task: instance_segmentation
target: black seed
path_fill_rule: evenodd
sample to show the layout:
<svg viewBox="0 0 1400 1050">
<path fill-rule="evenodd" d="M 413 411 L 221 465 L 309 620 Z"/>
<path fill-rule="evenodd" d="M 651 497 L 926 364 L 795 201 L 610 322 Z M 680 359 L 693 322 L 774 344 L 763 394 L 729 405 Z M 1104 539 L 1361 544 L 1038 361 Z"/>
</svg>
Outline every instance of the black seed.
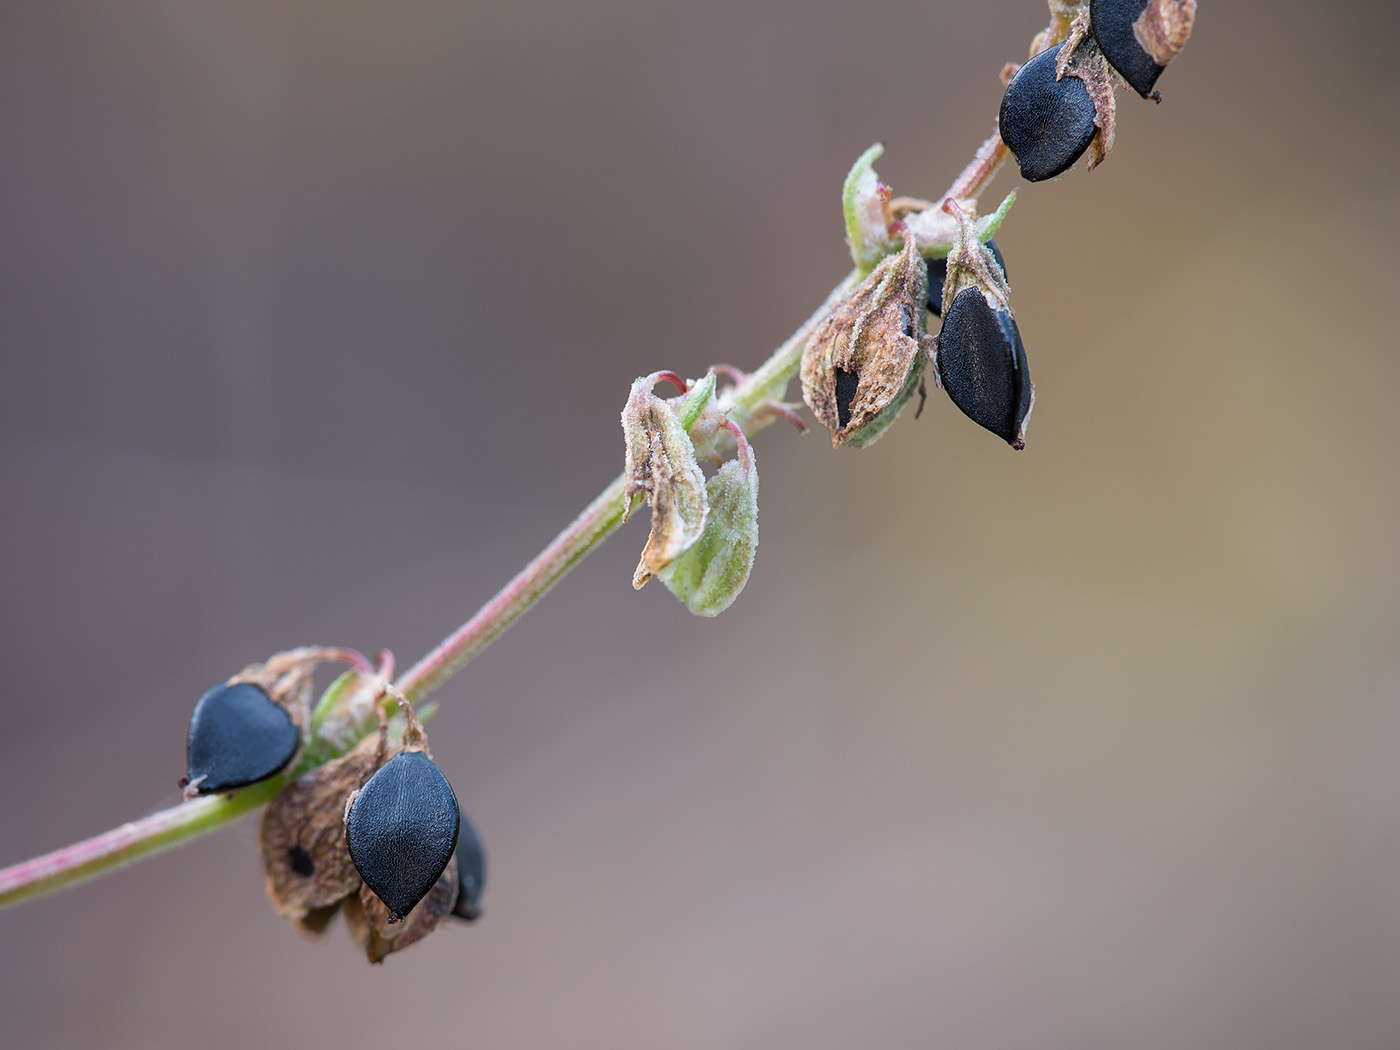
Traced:
<svg viewBox="0 0 1400 1050">
<path fill-rule="evenodd" d="M 936 358 L 941 382 L 956 406 L 974 421 L 1019 448 L 1023 423 L 1031 408 L 1032 388 L 1024 349 L 1016 322 L 1009 311 L 993 307 L 978 289 L 968 288 L 957 294 L 940 331 Z"/>
<path fill-rule="evenodd" d="M 352 862 L 367 885 L 390 910 L 390 922 L 403 918 L 432 888 L 451 859 L 457 841 L 460 815 L 453 789 L 435 764 L 422 752 L 410 751 L 397 754 L 376 772 L 354 798 L 346 815 L 346 840 Z"/>
<path fill-rule="evenodd" d="M 937 316 L 941 316 L 942 298 L 946 279 L 947 257 L 927 259 L 929 292 L 928 305 L 930 312 Z M 989 239 L 986 243 L 1003 272 L 1003 279 L 1010 281 L 1005 275 L 1005 267 L 1002 254 L 994 239 Z"/>
<path fill-rule="evenodd" d="M 1069 74 L 1057 82 L 1055 78 L 1056 60 L 1063 43 L 1036 56 L 1022 66 L 1007 88 L 1000 110 L 999 123 L 1001 137 L 1017 158 L 1023 179 L 1033 182 L 1054 177 L 1069 169 L 1087 148 L 1096 131 L 1094 106 L 1084 82 Z"/>
<path fill-rule="evenodd" d="M 300 734 L 287 711 L 272 700 L 266 691 L 252 683 L 214 686 L 200 698 L 192 712 L 187 741 L 188 779 L 200 795 L 231 790 L 264 779 L 280 770 L 291 761 L 300 743 Z"/>
<path fill-rule="evenodd" d="M 851 407 L 859 385 L 859 377 L 857 373 L 849 372 L 837 367 L 835 396 L 839 427 L 844 428 L 849 424 L 851 416 Z"/>
<path fill-rule="evenodd" d="M 295 873 L 304 877 L 311 877 L 315 872 L 315 866 L 313 858 L 302 846 L 294 846 L 288 852 L 288 859 L 290 867 Z"/>
<path fill-rule="evenodd" d="M 459 892 L 453 911 L 454 915 L 467 921 L 474 921 L 481 916 L 480 902 L 484 887 L 486 866 L 484 849 L 476 831 L 466 815 L 462 813 L 458 839 L 455 852 L 458 865 Z"/>
<path fill-rule="evenodd" d="M 1090 0 L 1090 31 L 1107 60 L 1142 97 L 1148 98 L 1164 67 L 1157 65 L 1139 43 L 1133 31 L 1133 25 L 1146 8 L 1148 0 Z"/>
</svg>

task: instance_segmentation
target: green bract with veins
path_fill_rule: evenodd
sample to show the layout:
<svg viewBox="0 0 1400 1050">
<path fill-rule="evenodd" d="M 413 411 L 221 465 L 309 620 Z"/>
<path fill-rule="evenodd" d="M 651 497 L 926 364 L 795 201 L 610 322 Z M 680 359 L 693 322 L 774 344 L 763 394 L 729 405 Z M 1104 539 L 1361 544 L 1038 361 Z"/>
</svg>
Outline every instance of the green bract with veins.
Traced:
<svg viewBox="0 0 1400 1050">
<path fill-rule="evenodd" d="M 699 540 L 658 574 L 665 586 L 695 614 L 712 617 L 728 608 L 743 589 L 750 575 L 758 542 L 757 512 L 758 474 L 752 449 L 741 433 L 735 433 L 739 451 L 736 457 L 724 463 L 706 485 L 709 510 L 704 531 Z"/>
</svg>

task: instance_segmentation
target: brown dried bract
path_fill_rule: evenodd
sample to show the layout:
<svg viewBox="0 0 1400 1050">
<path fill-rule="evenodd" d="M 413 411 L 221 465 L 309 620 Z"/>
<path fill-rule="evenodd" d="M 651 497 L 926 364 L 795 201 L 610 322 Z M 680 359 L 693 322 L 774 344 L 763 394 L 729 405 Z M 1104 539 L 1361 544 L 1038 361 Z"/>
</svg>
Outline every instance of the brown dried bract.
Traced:
<svg viewBox="0 0 1400 1050">
<path fill-rule="evenodd" d="M 314 909 L 301 918 L 294 920 L 293 925 L 301 933 L 310 938 L 316 938 L 323 934 L 330 923 L 339 912 L 342 904 L 341 900 L 330 905 Z"/>
<path fill-rule="evenodd" d="M 347 797 L 362 786 L 387 757 L 384 730 L 364 740 L 347 755 L 308 772 L 289 783 L 265 808 L 260 822 L 258 843 L 268 897 L 279 914 L 296 922 L 306 921 L 313 912 L 333 905 L 349 894 L 357 891 L 361 883 L 346 846 L 343 815 Z"/>
<path fill-rule="evenodd" d="M 1104 161 L 1113 148 L 1116 129 L 1115 73 L 1097 45 L 1089 34 L 1088 8 L 1081 10 L 1071 25 L 1070 32 L 1056 61 L 1056 80 L 1070 75 L 1083 81 L 1095 109 L 1094 125 L 1098 128 L 1088 147 L 1087 170 L 1092 170 Z"/>
<path fill-rule="evenodd" d="M 1114 85 L 1114 72 L 1097 45 L 1082 48 L 1071 74 L 1082 80 L 1095 107 L 1094 123 L 1098 129 L 1088 147 L 1087 170 L 1091 171 L 1106 159 L 1113 147 L 1116 128 L 1116 103 Z"/>
<path fill-rule="evenodd" d="M 454 856 L 427 896 L 401 921 L 390 925 L 388 909 L 367 886 L 363 886 L 358 894 L 345 899 L 342 907 L 352 938 L 366 954 L 370 963 L 379 963 L 388 955 L 402 950 L 431 933 L 451 915 L 459 891 L 457 862 Z"/>
<path fill-rule="evenodd" d="M 1133 32 L 1138 42 L 1157 65 L 1165 68 L 1180 52 L 1192 33 L 1196 8 L 1196 0 L 1148 0 L 1146 7 L 1133 25 Z"/>
<path fill-rule="evenodd" d="M 832 435 L 833 445 L 864 445 L 876 439 L 913 392 L 926 362 L 927 267 L 907 229 L 903 250 L 884 258 L 864 281 L 819 324 L 804 349 L 800 372 L 804 401 Z"/>
<path fill-rule="evenodd" d="M 694 447 L 672 406 L 650 392 L 660 373 L 636 380 L 621 416 L 626 445 L 624 508 L 623 521 L 628 518 L 633 497 L 639 492 L 646 492 L 652 509 L 651 530 L 633 579 L 634 588 L 639 588 L 701 538 L 707 513 L 704 475 L 696 460 Z"/>
<path fill-rule="evenodd" d="M 994 307 L 1010 310 L 1009 290 L 1004 273 L 992 252 L 978 237 L 970 214 L 953 199 L 944 202 L 944 209 L 956 223 L 956 232 L 953 246 L 947 255 L 941 314 L 946 317 L 957 295 L 967 287 L 976 287 Z"/>
<path fill-rule="evenodd" d="M 297 727 L 303 730 L 309 718 L 313 683 L 312 676 L 319 665 L 339 658 L 338 652 L 315 646 L 309 646 L 278 653 L 263 663 L 250 665 L 226 681 L 229 686 L 246 681 L 262 687 L 276 703 L 286 709 Z"/>
<path fill-rule="evenodd" d="M 1081 45 L 1090 36 L 1090 19 L 1089 10 L 1086 6 L 1078 9 L 1073 17 L 1056 63 L 1056 80 L 1062 79 L 1069 70 L 1072 58 Z"/>
</svg>

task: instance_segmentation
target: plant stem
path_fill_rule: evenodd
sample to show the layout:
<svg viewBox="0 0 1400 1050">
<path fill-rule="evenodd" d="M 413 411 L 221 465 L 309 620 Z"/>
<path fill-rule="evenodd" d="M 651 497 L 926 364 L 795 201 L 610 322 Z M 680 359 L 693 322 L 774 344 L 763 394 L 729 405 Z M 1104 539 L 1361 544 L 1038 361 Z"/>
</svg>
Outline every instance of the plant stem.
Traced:
<svg viewBox="0 0 1400 1050">
<path fill-rule="evenodd" d="M 281 790 L 286 777 L 280 774 L 229 796 L 197 798 L 51 853 L 0 870 L 0 908 L 76 884 L 221 828 L 263 805 Z M 441 685 L 524 614 L 575 565 L 619 527 L 623 506 L 623 477 L 617 477 L 587 506 L 581 514 L 484 606 L 399 678 L 396 686 L 414 703 Z M 723 395 L 723 403 L 745 432 L 751 435 L 778 418 L 763 407 L 781 396 L 799 365 L 802 348 L 815 325 L 854 283 L 854 273 L 841 282 L 814 313 L 762 365 Z"/>
<path fill-rule="evenodd" d="M 412 701 L 416 701 L 442 684 L 518 619 L 576 564 L 619 526 L 623 509 L 623 478 L 619 476 L 610 483 L 571 524 L 472 617 L 404 673 L 396 685 Z"/>
<path fill-rule="evenodd" d="M 0 908 L 76 884 L 176 846 L 221 827 L 260 807 L 280 791 L 285 779 L 280 774 L 230 796 L 197 798 L 45 855 L 0 870 Z"/>
<path fill-rule="evenodd" d="M 413 702 L 440 686 L 509 627 L 574 566 L 619 526 L 623 510 L 624 479 L 619 475 L 583 512 L 479 611 L 403 674 L 396 684 Z M 813 328 L 854 283 L 854 275 L 848 275 L 828 296 L 823 303 L 763 364 L 726 393 L 726 402 L 733 405 L 729 413 L 750 435 L 772 422 L 774 417 L 761 412 L 765 400 L 779 398 L 800 364 L 801 352 Z"/>
</svg>

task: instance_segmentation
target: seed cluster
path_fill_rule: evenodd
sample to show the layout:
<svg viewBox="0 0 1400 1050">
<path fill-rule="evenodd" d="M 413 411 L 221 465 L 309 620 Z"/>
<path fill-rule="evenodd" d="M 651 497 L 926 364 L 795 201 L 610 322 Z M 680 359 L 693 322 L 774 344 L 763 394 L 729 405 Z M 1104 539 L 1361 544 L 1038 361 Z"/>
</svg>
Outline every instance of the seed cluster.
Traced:
<svg viewBox="0 0 1400 1050">
<path fill-rule="evenodd" d="M 352 937 L 372 963 L 417 942 L 451 916 L 470 922 L 480 917 L 486 858 L 478 833 L 461 812 L 450 784 L 428 754 L 425 734 L 408 701 L 381 677 L 348 672 L 361 688 L 333 685 L 313 717 L 308 690 L 315 666 L 348 650 L 303 649 L 280 654 L 207 691 L 196 704 L 189 728 L 189 775 L 184 779 L 189 795 L 233 791 L 283 771 L 327 721 L 353 725 L 366 695 L 380 724 L 348 753 L 291 778 L 263 811 L 258 840 L 267 893 L 275 909 L 304 933 L 320 934 L 337 913 L 344 914 Z M 386 707 L 396 700 L 406 719 L 400 743 L 391 745 Z"/>
<path fill-rule="evenodd" d="M 1010 79 L 999 111 L 999 130 L 1003 140 L 1017 158 L 1023 179 L 1033 182 L 1052 178 L 1068 170 L 1089 149 L 1091 169 L 1103 160 L 1112 148 L 1115 126 L 1114 86 L 1119 79 L 1143 97 L 1161 101 L 1153 87 L 1166 66 L 1184 47 L 1194 24 L 1196 0 L 1093 0 L 1075 17 L 1067 40 L 1047 48 L 1033 47 L 1033 57 Z"/>
<path fill-rule="evenodd" d="M 831 433 L 834 445 L 856 447 L 877 441 L 917 389 L 923 409 L 923 369 L 931 367 L 935 382 L 964 414 L 1017 449 L 1024 448 L 1026 423 L 1036 400 L 1023 340 L 1011 306 L 1004 257 L 991 235 L 1000 226 L 1014 193 L 992 214 L 979 218 L 975 191 L 990 180 L 1005 149 L 1013 153 L 1026 181 L 1037 182 L 1062 175 L 1087 153 L 1091 170 L 1112 151 L 1116 122 L 1115 90 L 1124 81 L 1145 98 L 1161 99 L 1152 89 L 1165 66 L 1184 47 L 1194 22 L 1195 0 L 1050 0 L 1055 21 L 1032 43 L 1030 59 L 1020 67 L 1008 66 L 997 130 L 940 203 L 893 196 L 871 167 L 883 148 L 876 144 L 857 161 L 843 187 L 842 201 L 851 256 L 863 281 L 830 308 L 804 346 L 800 372 L 805 403 Z"/>
</svg>

